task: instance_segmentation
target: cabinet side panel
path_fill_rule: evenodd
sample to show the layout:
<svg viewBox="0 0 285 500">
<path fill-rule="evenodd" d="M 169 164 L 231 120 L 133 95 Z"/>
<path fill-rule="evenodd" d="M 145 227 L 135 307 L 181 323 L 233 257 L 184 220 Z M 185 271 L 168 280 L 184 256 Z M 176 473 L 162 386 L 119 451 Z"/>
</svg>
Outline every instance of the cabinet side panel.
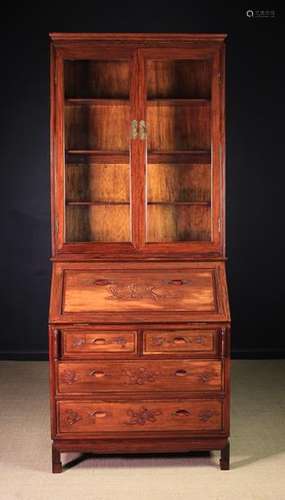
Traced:
<svg viewBox="0 0 285 500">
<path fill-rule="evenodd" d="M 50 45 L 50 189 L 51 223 L 51 234 L 52 256 L 56 255 L 55 254 L 55 222 L 54 218 L 55 208 L 54 192 L 55 188 L 55 177 L 54 173 L 55 163 L 55 149 L 54 145 L 55 139 L 55 112 L 54 110 L 55 106 L 54 102 L 55 88 L 54 58 L 54 51 L 53 42 Z"/>
</svg>

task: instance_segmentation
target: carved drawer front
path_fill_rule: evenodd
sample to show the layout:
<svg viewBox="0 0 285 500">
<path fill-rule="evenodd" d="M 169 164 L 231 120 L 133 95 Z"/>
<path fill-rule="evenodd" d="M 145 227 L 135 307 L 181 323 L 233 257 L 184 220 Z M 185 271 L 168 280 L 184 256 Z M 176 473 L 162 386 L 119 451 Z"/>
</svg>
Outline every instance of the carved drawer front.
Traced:
<svg viewBox="0 0 285 500">
<path fill-rule="evenodd" d="M 135 353 L 137 349 L 137 340 L 135 331 L 70 331 L 67 330 L 62 332 L 63 338 L 63 356 L 66 357 L 73 356 L 88 357 L 102 353 L 110 354 L 115 353 L 113 354 Z"/>
<path fill-rule="evenodd" d="M 140 361 L 136 361 L 72 362 L 68 363 L 62 362 L 58 364 L 58 388 L 60 393 L 90 393 L 104 391 L 125 391 L 129 392 L 148 391 L 217 391 L 221 390 L 223 385 L 222 380 L 222 363 L 219 361 L 162 360 Z"/>
<path fill-rule="evenodd" d="M 222 401 L 213 399 L 205 400 L 193 400 L 158 401 L 150 400 L 120 402 L 82 402 L 58 401 L 58 408 L 59 421 L 58 426 L 60 433 L 93 433 L 107 431 L 129 432 L 134 431 L 170 431 L 175 430 L 194 431 L 202 434 L 208 431 L 223 431 L 222 421 L 223 405 Z"/>
<path fill-rule="evenodd" d="M 143 332 L 144 340 L 144 354 L 158 354 L 181 353 L 185 352 L 189 355 L 193 354 L 194 355 L 213 355 L 217 354 L 217 337 L 218 333 L 217 330 L 174 330 L 170 331 L 156 330 L 147 330 Z"/>
</svg>

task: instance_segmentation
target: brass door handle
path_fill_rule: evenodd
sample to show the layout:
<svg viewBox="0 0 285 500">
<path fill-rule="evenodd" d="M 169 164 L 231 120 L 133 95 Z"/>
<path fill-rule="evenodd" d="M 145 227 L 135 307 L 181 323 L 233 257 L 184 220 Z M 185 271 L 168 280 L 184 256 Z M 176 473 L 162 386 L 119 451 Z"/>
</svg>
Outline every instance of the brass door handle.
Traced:
<svg viewBox="0 0 285 500">
<path fill-rule="evenodd" d="M 131 121 L 131 139 L 136 140 L 138 136 L 140 140 L 145 140 L 147 136 L 147 129 L 145 121 L 143 120 L 138 121 L 134 119 L 134 120 Z"/>
<path fill-rule="evenodd" d="M 144 120 L 140 120 L 139 123 L 139 136 L 140 140 L 145 140 L 147 136 L 147 128 L 146 124 Z"/>
<path fill-rule="evenodd" d="M 131 139 L 136 139 L 138 135 L 138 121 L 136 120 L 132 120 L 131 123 Z"/>
</svg>

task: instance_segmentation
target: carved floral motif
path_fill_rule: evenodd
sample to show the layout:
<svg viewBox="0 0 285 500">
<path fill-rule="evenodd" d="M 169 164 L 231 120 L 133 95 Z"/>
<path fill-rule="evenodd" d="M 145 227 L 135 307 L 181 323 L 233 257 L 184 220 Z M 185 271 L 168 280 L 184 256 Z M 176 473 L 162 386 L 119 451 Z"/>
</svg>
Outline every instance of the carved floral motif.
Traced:
<svg viewBox="0 0 285 500">
<path fill-rule="evenodd" d="M 205 344 L 205 337 L 201 336 L 197 336 L 196 338 L 195 336 L 195 343 L 200 344 Z"/>
<path fill-rule="evenodd" d="M 201 382 L 206 383 L 208 383 L 211 379 L 212 377 L 213 379 L 214 374 L 210 372 L 205 372 L 201 374 L 200 373 L 199 377 L 201 381 Z"/>
<path fill-rule="evenodd" d="M 106 300 L 128 300 L 149 299 L 155 302 L 167 299 L 176 299 L 184 295 L 184 285 L 190 285 L 191 281 L 184 279 L 160 280 L 152 281 L 152 284 L 138 283 L 134 283 L 104 279 L 97 279 L 89 284 L 93 285 L 105 287 L 109 295 Z"/>
<path fill-rule="evenodd" d="M 199 419 L 204 422 L 206 422 L 215 414 L 210 410 L 204 410 L 199 413 Z"/>
<path fill-rule="evenodd" d="M 78 378 L 75 372 L 76 371 L 70 370 L 64 370 L 62 374 L 61 375 L 61 380 L 62 382 L 70 385 L 74 383 L 78 380 Z"/>
<path fill-rule="evenodd" d="M 160 375 L 159 371 L 148 370 L 145 368 L 141 367 L 136 369 L 130 370 L 131 369 L 124 370 L 123 369 L 122 374 L 127 376 L 129 378 L 129 382 L 133 384 L 143 385 L 143 384 L 151 382 L 155 382 L 156 378 Z"/>
<path fill-rule="evenodd" d="M 162 414 L 160 410 L 150 410 L 144 407 L 142 407 L 137 411 L 135 411 L 131 409 L 127 410 L 127 415 L 130 417 L 128 421 L 124 423 L 130 425 L 143 425 L 147 423 L 148 422 L 154 422 L 157 420 L 156 417 Z"/>
<path fill-rule="evenodd" d="M 159 286 L 138 284 L 133 283 L 128 285 L 122 284 L 114 284 L 107 289 L 110 295 L 109 300 L 131 300 L 146 299 L 150 299 L 156 302 L 162 299 L 175 298 L 175 296 L 159 289 Z"/>
<path fill-rule="evenodd" d="M 81 420 L 81 416 L 79 414 L 72 410 L 66 410 L 65 415 L 65 421 L 68 425 L 72 425 Z"/>
<path fill-rule="evenodd" d="M 74 338 L 72 344 L 73 347 L 79 347 L 86 344 L 86 339 L 84 338 Z"/>
<path fill-rule="evenodd" d="M 121 336 L 122 337 L 117 337 L 112 341 L 115 343 L 121 346 L 121 347 L 125 347 L 126 343 L 127 345 L 127 340 L 126 338 Z M 110 343 L 112 343 L 111 341 Z"/>
<path fill-rule="evenodd" d="M 151 344 L 152 342 L 152 345 L 156 346 L 160 346 L 167 342 L 165 338 L 161 337 L 152 337 Z"/>
</svg>

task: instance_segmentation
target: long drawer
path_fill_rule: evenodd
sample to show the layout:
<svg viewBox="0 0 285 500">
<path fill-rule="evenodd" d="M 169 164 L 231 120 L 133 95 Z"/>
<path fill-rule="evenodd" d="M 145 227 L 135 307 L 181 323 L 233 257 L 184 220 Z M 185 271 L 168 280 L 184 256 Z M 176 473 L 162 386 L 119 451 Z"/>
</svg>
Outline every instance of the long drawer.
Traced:
<svg viewBox="0 0 285 500">
<path fill-rule="evenodd" d="M 155 391 L 220 391 L 223 387 L 223 366 L 221 361 L 191 360 L 180 359 L 178 360 L 146 360 L 126 361 L 60 362 L 57 366 L 58 389 L 60 393 L 93 393 L 103 391 Z"/>
<path fill-rule="evenodd" d="M 96 433 L 104 431 L 118 431 L 122 432 L 139 431 L 170 431 L 175 430 L 192 431 L 204 433 L 208 431 L 223 431 L 223 401 L 214 399 L 202 400 L 193 399 L 181 400 L 176 399 L 171 401 L 161 400 L 150 400 L 118 402 L 86 401 L 61 401 L 57 402 L 58 424 L 58 433 Z"/>
</svg>

